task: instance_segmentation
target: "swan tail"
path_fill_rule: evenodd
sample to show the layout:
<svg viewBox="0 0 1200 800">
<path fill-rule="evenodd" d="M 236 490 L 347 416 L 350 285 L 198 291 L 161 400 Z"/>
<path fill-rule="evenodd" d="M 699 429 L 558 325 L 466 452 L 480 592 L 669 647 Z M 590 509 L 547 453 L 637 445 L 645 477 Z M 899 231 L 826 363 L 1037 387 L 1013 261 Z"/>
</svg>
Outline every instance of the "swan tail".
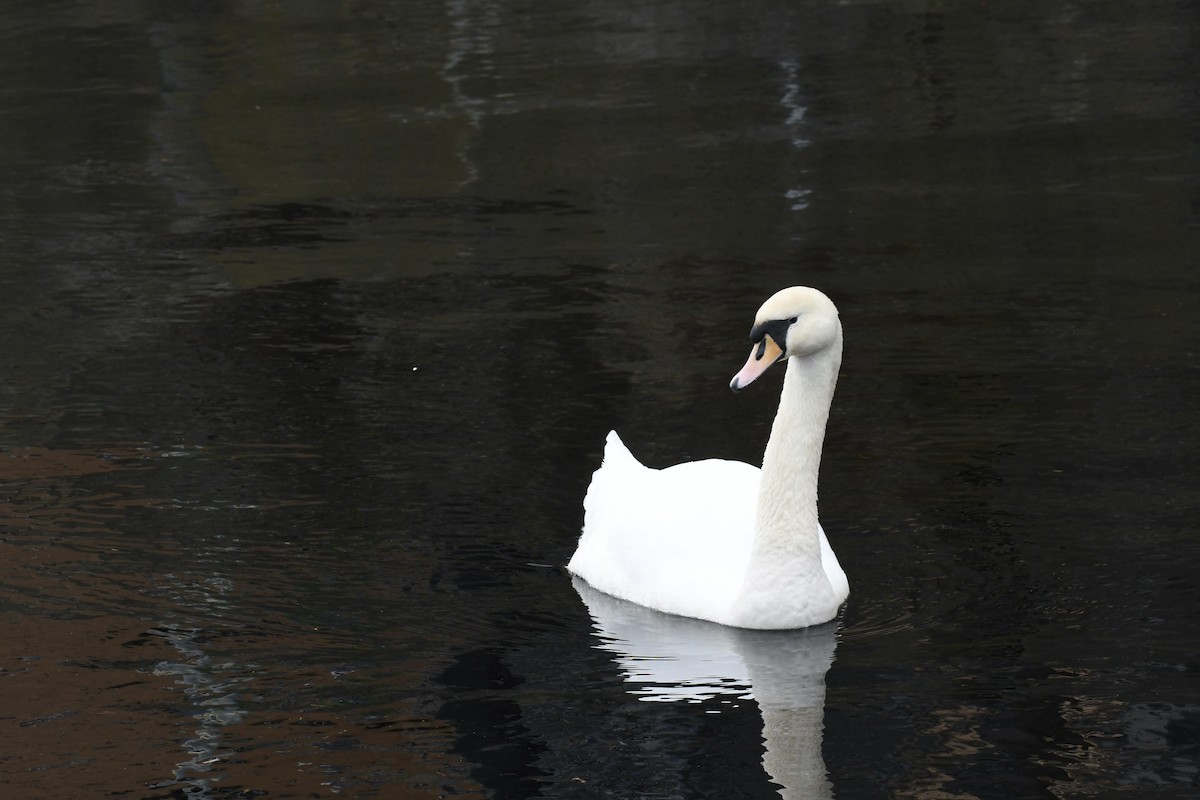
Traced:
<svg viewBox="0 0 1200 800">
<path fill-rule="evenodd" d="M 611 430 L 608 434 L 606 438 L 603 460 L 601 468 L 608 464 L 610 460 L 614 461 L 627 463 L 631 462 L 641 467 L 641 465 L 628 449 L 615 430 Z"/>
<path fill-rule="evenodd" d="M 593 474 L 584 499 L 584 522 L 578 548 L 568 565 L 568 570 L 588 579 L 589 566 L 603 562 L 608 556 L 608 539 L 614 532 L 614 518 L 619 512 L 620 500 L 631 477 L 646 468 L 633 456 L 615 431 L 610 431 L 607 436 L 601 465 Z"/>
<path fill-rule="evenodd" d="M 644 468 L 631 453 L 614 429 L 607 434 L 601 465 L 594 473 L 584 500 L 586 528 L 586 514 L 596 512 L 603 503 L 607 495 L 623 477 L 627 477 L 629 468 Z"/>
</svg>

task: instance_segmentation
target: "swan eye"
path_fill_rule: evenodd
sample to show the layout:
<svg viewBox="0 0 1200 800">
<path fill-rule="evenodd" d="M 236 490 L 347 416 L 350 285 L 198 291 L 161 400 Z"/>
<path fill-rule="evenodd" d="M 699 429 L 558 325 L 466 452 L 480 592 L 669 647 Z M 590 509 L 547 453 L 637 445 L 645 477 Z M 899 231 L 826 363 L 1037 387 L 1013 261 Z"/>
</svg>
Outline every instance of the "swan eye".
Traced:
<svg viewBox="0 0 1200 800">
<path fill-rule="evenodd" d="M 789 324 L 793 324 L 797 322 L 798 318 L 797 316 L 793 316 L 788 320 Z"/>
</svg>

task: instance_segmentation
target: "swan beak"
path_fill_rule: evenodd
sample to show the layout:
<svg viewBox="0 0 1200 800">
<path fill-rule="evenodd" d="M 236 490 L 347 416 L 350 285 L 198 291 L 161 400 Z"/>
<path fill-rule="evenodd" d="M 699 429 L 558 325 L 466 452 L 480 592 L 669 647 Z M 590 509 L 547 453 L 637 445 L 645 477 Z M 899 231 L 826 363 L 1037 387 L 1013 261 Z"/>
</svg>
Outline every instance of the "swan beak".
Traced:
<svg viewBox="0 0 1200 800">
<path fill-rule="evenodd" d="M 745 365 L 733 378 L 729 387 L 734 391 L 739 391 L 747 386 L 760 376 L 784 354 L 771 336 L 765 335 L 761 341 L 755 344 Z"/>
</svg>

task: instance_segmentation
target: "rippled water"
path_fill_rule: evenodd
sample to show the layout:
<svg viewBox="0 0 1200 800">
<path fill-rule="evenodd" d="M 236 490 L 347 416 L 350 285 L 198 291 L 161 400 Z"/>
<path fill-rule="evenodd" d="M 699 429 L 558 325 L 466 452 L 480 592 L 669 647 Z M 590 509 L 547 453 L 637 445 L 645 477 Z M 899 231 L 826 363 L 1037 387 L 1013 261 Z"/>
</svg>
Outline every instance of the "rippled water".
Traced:
<svg viewBox="0 0 1200 800">
<path fill-rule="evenodd" d="M 1200 190 L 1200 22 L 1191 3 L 746 3 L 46 4 L 1 9 L 0 303 L 0 607 L 8 630 L 0 647 L 0 782 L 13 797 L 177 797 L 1188 798 L 1200 795 L 1198 460 Z M 822 467 L 822 519 L 853 587 L 839 621 L 800 633 L 744 633 L 646 612 L 576 587 L 564 570 L 582 520 L 582 497 L 611 427 L 650 465 L 714 456 L 757 462 L 768 434 L 778 379 L 736 396 L 728 391 L 755 307 L 776 288 L 818 285 L 839 304 L 848 342 Z"/>
</svg>

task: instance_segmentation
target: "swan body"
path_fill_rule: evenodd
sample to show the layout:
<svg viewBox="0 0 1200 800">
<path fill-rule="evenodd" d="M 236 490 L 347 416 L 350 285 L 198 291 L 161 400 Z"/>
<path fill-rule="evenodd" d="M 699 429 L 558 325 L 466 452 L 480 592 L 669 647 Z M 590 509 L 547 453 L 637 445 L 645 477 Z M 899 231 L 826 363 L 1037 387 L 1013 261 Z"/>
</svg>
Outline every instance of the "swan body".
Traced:
<svg viewBox="0 0 1200 800">
<path fill-rule="evenodd" d="M 805 286 L 779 291 L 760 308 L 750 335 L 754 345 L 746 364 L 730 384 L 739 391 L 780 360 L 788 363 L 780 401 L 761 470 L 745 463 L 715 459 L 684 463 L 661 470 L 642 466 L 613 431 L 608 436 L 601 466 L 595 473 L 584 500 L 585 522 L 577 549 L 567 569 L 602 592 L 664 612 L 745 628 L 788 629 L 817 625 L 833 618 L 849 593 L 848 582 L 817 519 L 817 480 L 825 429 L 841 359 L 842 331 L 836 308 L 823 293 Z"/>
</svg>

